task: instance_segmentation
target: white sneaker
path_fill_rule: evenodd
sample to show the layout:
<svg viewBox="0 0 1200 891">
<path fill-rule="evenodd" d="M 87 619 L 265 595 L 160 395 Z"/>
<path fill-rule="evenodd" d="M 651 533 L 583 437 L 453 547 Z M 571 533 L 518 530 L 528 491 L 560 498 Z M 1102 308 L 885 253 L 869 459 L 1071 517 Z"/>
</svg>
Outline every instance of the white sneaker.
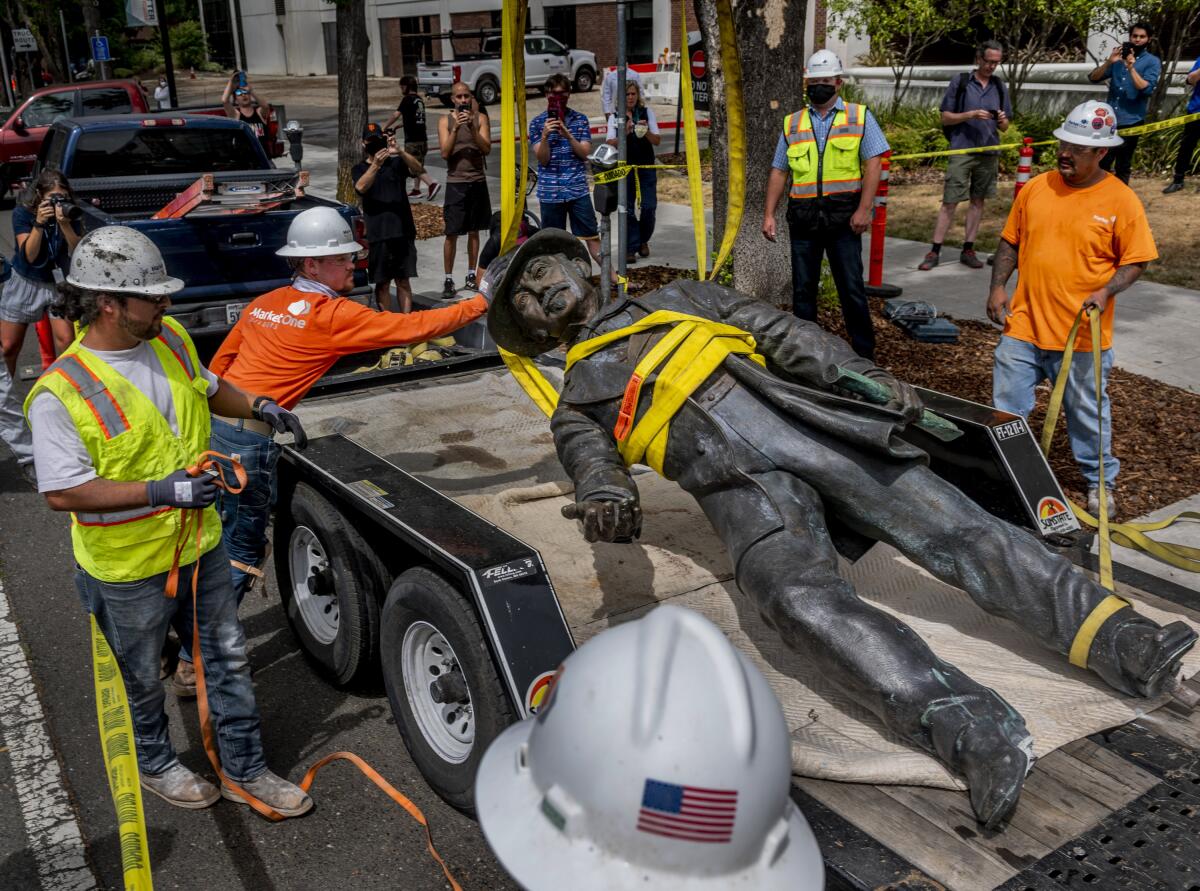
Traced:
<svg viewBox="0 0 1200 891">
<path fill-rule="evenodd" d="M 1089 487 L 1087 494 L 1087 510 L 1094 517 L 1098 517 L 1100 509 L 1099 492 L 1099 487 Z M 1114 496 L 1114 487 L 1108 486 L 1106 488 L 1107 513 L 1110 518 L 1116 514 L 1117 510 L 1117 505 Z"/>
</svg>

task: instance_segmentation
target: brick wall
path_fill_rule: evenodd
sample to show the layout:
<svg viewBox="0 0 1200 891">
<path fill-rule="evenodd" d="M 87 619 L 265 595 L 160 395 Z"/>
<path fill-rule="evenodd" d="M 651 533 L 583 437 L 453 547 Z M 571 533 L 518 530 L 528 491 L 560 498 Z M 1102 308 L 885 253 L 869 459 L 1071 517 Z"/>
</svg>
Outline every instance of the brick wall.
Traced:
<svg viewBox="0 0 1200 891">
<path fill-rule="evenodd" d="M 463 13 L 452 13 L 451 18 L 451 30 L 483 29 L 492 27 L 492 16 L 490 11 L 478 11 Z M 480 45 L 478 35 L 466 38 L 456 39 L 452 41 L 456 55 L 464 53 L 478 53 Z"/>
<path fill-rule="evenodd" d="M 670 5 L 671 11 L 671 50 L 677 52 L 681 51 L 680 42 L 679 4 L 673 1 Z M 687 21 L 687 31 L 699 31 L 699 26 L 695 14 L 693 5 L 689 3 L 686 7 Z M 686 47 L 681 49 L 685 51 Z"/>
<path fill-rule="evenodd" d="M 828 13 L 826 0 L 815 0 L 814 7 L 814 45 L 811 51 L 814 51 L 826 48 L 827 40 Z"/>
<path fill-rule="evenodd" d="M 579 49 L 591 51 L 595 54 L 598 67 L 602 69 L 616 64 L 616 9 L 614 3 L 594 3 L 576 6 L 576 36 Z"/>
</svg>

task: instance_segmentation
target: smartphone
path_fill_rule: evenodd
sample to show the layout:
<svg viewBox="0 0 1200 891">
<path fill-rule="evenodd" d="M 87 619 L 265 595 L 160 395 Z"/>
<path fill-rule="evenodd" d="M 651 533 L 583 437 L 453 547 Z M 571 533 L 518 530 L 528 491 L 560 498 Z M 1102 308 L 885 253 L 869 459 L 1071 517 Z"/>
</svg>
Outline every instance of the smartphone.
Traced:
<svg viewBox="0 0 1200 891">
<path fill-rule="evenodd" d="M 387 141 L 385 137 L 381 136 L 372 136 L 366 140 L 364 144 L 365 150 L 369 156 L 373 156 L 383 149 L 387 148 Z"/>
<path fill-rule="evenodd" d="M 999 111 L 995 109 L 990 110 L 991 118 L 998 121 L 999 115 Z"/>
<path fill-rule="evenodd" d="M 1124 58 L 1134 54 L 1134 45 L 1130 42 L 1127 41 L 1122 43 L 1122 58 Z"/>
<path fill-rule="evenodd" d="M 239 70 L 235 72 L 235 85 L 237 88 L 244 89 L 247 87 L 247 77 L 245 71 Z"/>
</svg>

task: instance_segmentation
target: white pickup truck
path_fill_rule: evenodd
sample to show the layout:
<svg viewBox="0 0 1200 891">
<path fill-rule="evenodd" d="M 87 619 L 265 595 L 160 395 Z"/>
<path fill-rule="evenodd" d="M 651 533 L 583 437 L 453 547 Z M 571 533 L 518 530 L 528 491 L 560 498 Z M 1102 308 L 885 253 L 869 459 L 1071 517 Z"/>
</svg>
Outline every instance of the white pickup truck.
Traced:
<svg viewBox="0 0 1200 891">
<path fill-rule="evenodd" d="M 451 106 L 451 87 L 458 80 L 468 85 L 481 106 L 494 105 L 500 94 L 501 70 L 501 35 L 496 34 L 481 34 L 479 53 L 457 54 L 453 59 L 417 64 L 417 76 L 420 90 L 430 97 L 436 95 L 447 108 Z M 588 51 L 568 48 L 552 37 L 541 34 L 530 34 L 525 36 L 525 88 L 540 88 L 551 74 L 562 73 L 570 78 L 575 92 L 589 92 L 596 83 L 598 69 L 594 53 Z M 465 35 L 449 32 L 447 36 L 460 38 Z"/>
</svg>

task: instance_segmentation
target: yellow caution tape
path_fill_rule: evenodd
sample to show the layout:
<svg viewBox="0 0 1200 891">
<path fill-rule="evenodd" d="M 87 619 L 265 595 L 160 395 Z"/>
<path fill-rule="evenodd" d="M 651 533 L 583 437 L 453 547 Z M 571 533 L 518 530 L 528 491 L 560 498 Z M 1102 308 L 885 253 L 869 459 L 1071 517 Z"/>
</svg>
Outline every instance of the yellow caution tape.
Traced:
<svg viewBox="0 0 1200 891">
<path fill-rule="evenodd" d="M 1134 136 L 1161 131 L 1183 125 L 1195 120 L 1200 120 L 1200 111 L 1161 121 L 1138 125 L 1128 128 L 1118 129 L 1118 135 L 1125 136 Z"/>
<path fill-rule="evenodd" d="M 697 278 L 702 281 L 707 275 L 707 235 L 704 217 L 703 195 L 695 111 L 691 80 L 688 70 L 680 70 L 681 99 L 685 137 L 685 150 L 697 262 Z M 681 46 L 686 47 L 688 43 L 688 29 L 687 20 L 688 0 L 680 0 Z"/>
<path fill-rule="evenodd" d="M 96 706 L 104 761 L 111 794 L 118 818 L 118 833 L 126 891 L 152 891 L 153 886 L 135 746 L 135 737 L 130 709 L 118 664 L 95 618 L 92 614 L 90 620 Z"/>
<path fill-rule="evenodd" d="M 687 165 L 679 164 L 626 164 L 622 163 L 609 170 L 600 171 L 593 173 L 593 179 L 596 184 L 603 184 L 624 178 L 637 169 L 658 169 L 681 168 Z"/>
<path fill-rule="evenodd" d="M 1200 572 L 1200 548 L 1151 539 L 1146 533 L 1164 529 L 1183 519 L 1200 520 L 1200 511 L 1184 511 L 1172 516 L 1151 522 L 1110 524 L 1107 509 L 1107 488 L 1103 465 L 1103 448 L 1101 444 L 1099 459 L 1099 516 L 1095 517 L 1071 501 L 1072 512 L 1084 525 L 1097 529 L 1099 538 L 1099 572 L 1101 585 L 1111 591 L 1113 587 L 1111 546 L 1113 542 L 1124 547 L 1143 551 L 1174 567 L 1192 572 Z M 1100 313 L 1094 309 L 1089 313 L 1081 309 L 1074 322 L 1064 347 L 1062 364 L 1051 394 L 1041 438 L 1041 449 L 1048 456 L 1061 409 L 1074 351 L 1076 337 L 1086 312 L 1089 318 L 1092 340 L 1093 372 L 1101 442 L 1103 433 L 1103 416 L 1099 409 L 1103 394 Z"/>
</svg>

